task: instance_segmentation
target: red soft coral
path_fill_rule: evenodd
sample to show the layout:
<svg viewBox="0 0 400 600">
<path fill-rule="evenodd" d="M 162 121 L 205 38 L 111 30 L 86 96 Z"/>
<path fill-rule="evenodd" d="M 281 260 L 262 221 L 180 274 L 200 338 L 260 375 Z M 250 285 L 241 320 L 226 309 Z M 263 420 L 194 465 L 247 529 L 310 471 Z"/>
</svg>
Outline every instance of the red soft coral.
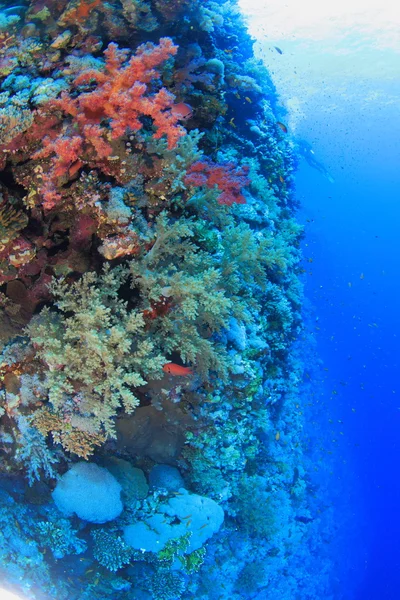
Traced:
<svg viewBox="0 0 400 600">
<path fill-rule="evenodd" d="M 156 130 L 153 136 L 157 139 L 166 136 L 170 150 L 187 131 L 179 124 L 180 114 L 170 110 L 174 105 L 174 95 L 163 88 L 154 93 L 149 93 L 147 85 L 158 80 L 160 75 L 156 68 L 164 61 L 176 54 L 177 48 L 170 38 L 161 38 L 159 45 L 148 43 L 140 46 L 124 67 L 129 51 L 120 49 L 112 42 L 105 51 L 105 63 L 104 70 L 91 69 L 84 71 L 77 76 L 74 82 L 76 88 L 83 85 L 92 85 L 93 89 L 73 97 L 64 92 L 59 99 L 51 101 L 50 105 L 68 116 L 71 122 L 64 124 L 62 131 L 45 139 L 43 148 L 34 154 L 33 158 L 44 158 L 52 156 L 52 166 L 50 171 L 44 178 L 42 193 L 45 198 L 45 208 L 50 209 L 59 199 L 57 188 L 59 178 L 65 176 L 70 179 L 84 164 L 101 168 L 104 162 L 113 152 L 110 140 L 121 138 L 129 131 L 137 131 L 144 127 L 140 117 L 150 117 Z"/>
<path fill-rule="evenodd" d="M 230 206 L 235 203 L 243 205 L 246 201 L 241 191 L 243 187 L 247 186 L 250 182 L 247 177 L 248 171 L 247 167 L 235 169 L 234 163 L 216 164 L 205 160 L 193 163 L 188 170 L 184 180 L 185 185 L 202 186 L 206 186 L 209 188 L 217 187 L 221 193 L 218 197 L 218 203 Z"/>
<path fill-rule="evenodd" d="M 70 113 L 75 113 L 77 119 L 80 124 L 99 124 L 105 119 L 109 120 L 112 138 L 118 138 L 124 135 L 127 129 L 137 131 L 144 127 L 139 117 L 150 116 L 157 131 L 153 136 L 159 138 L 166 134 L 169 149 L 174 147 L 181 136 L 185 134 L 185 130 L 178 123 L 180 117 L 171 111 L 175 96 L 162 87 L 156 94 L 147 94 L 147 84 L 159 78 L 160 74 L 156 69 L 162 62 L 176 54 L 177 48 L 170 38 L 162 38 L 158 46 L 149 43 L 141 46 L 125 67 L 122 66 L 127 56 L 127 51 L 119 49 L 116 44 L 111 43 L 105 52 L 106 62 L 104 71 L 91 69 L 80 74 L 75 80 L 76 86 L 96 81 L 96 88 L 89 92 L 80 94 L 76 99 L 73 106 L 67 106 Z"/>
</svg>

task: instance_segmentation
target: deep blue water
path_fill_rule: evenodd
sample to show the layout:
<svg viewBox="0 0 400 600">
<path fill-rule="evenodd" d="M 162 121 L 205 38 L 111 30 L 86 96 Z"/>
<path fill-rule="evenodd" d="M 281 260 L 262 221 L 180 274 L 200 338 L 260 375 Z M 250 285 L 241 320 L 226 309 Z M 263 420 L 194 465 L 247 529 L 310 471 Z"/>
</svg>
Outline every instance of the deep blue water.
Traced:
<svg viewBox="0 0 400 600">
<path fill-rule="evenodd" d="M 358 21 L 349 5 L 348 15 L 333 17 L 318 28 L 318 20 L 313 11 L 307 25 L 305 17 L 296 22 L 296 8 L 287 3 L 273 11 L 272 6 L 259 11 L 243 0 L 258 42 L 258 54 L 269 68 L 288 113 L 286 117 L 295 141 L 307 141 L 314 150 L 316 159 L 324 165 L 334 179 L 334 184 L 302 160 L 296 178 L 297 195 L 301 205 L 301 220 L 307 228 L 303 245 L 306 295 L 311 305 L 310 333 L 316 340 L 318 356 L 322 362 L 315 388 L 319 408 L 308 429 L 318 433 L 333 472 L 325 493 L 336 505 L 339 539 L 331 553 L 336 562 L 339 597 L 354 600 L 395 600 L 400 597 L 400 491 L 399 466 L 400 390 L 399 386 L 400 332 L 399 296 L 400 286 L 399 236 L 400 226 L 400 72 L 399 49 L 388 31 L 373 25 L 373 6 L 365 7 Z M 383 21 L 392 22 L 383 3 L 376 12 Z M 365 29 L 360 22 L 371 22 Z M 283 53 L 275 52 L 275 44 Z"/>
<path fill-rule="evenodd" d="M 360 159 L 352 181 L 345 163 L 335 168 L 336 181 L 332 185 L 303 161 L 297 176 L 297 188 L 307 232 L 303 248 L 305 257 L 306 279 L 306 294 L 315 308 L 315 330 L 319 354 L 324 363 L 326 422 L 321 424 L 335 454 L 337 471 L 345 481 L 343 493 L 348 494 L 347 515 L 349 535 L 342 531 L 344 565 L 349 567 L 343 589 L 351 590 L 354 600 L 395 599 L 399 597 L 400 576 L 399 563 L 400 518 L 399 445 L 400 403 L 398 382 L 400 351 L 400 319 L 398 308 L 400 266 L 398 261 L 400 220 L 398 163 L 396 155 L 390 156 L 383 147 L 374 157 L 376 164 L 372 170 L 368 159 L 364 168 Z M 329 146 L 330 138 L 318 139 L 321 153 Z M 335 494 L 335 475 L 332 479 L 332 494 Z M 380 134 L 375 131 L 379 149 Z"/>
</svg>

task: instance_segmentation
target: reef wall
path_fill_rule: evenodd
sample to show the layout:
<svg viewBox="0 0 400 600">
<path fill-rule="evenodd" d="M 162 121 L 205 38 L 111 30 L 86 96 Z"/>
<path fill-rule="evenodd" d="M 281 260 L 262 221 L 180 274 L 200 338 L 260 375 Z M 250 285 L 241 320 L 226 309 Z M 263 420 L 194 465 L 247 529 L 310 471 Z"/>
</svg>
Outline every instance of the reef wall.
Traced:
<svg viewBox="0 0 400 600">
<path fill-rule="evenodd" d="M 301 226 L 296 222 L 293 183 L 295 161 L 285 127 L 278 116 L 276 92 L 266 69 L 253 57 L 252 45 L 235 2 L 188 0 L 32 0 L 0 11 L 0 536 L 1 578 L 7 585 L 31 598 L 140 600 L 276 598 L 315 598 L 316 583 L 310 580 L 317 536 L 305 463 L 299 385 L 304 371 L 296 343 L 302 331 L 302 288 L 299 278 Z"/>
</svg>

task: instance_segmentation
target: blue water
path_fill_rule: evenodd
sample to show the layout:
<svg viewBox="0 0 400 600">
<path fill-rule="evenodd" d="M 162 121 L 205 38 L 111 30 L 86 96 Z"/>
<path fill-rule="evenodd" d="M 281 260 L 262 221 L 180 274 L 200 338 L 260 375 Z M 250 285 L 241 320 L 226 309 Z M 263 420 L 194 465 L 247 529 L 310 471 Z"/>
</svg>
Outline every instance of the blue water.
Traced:
<svg viewBox="0 0 400 600">
<path fill-rule="evenodd" d="M 287 109 L 294 139 L 310 143 L 317 159 L 334 179 L 333 183 L 302 159 L 296 178 L 297 194 L 302 206 L 301 215 L 307 231 L 304 243 L 305 292 L 312 307 L 309 329 L 317 344 L 317 356 L 322 360 L 319 403 L 323 404 L 317 421 L 311 424 L 327 445 L 326 451 L 333 465 L 331 484 L 326 490 L 327 497 L 337 498 L 338 488 L 343 496 L 336 514 L 344 519 L 339 529 L 341 536 L 336 549 L 340 594 L 353 600 L 398 599 L 400 594 L 400 500 L 399 461 L 400 392 L 398 381 L 400 354 L 400 322 L 398 295 L 400 287 L 399 237 L 400 217 L 400 112 L 400 65 L 398 44 L 389 31 L 396 25 L 388 4 L 360 8 L 356 18 L 356 4 L 338 8 L 339 18 L 331 6 L 332 18 L 318 22 L 319 12 L 305 6 L 301 13 L 291 4 L 257 7 L 250 1 L 243 0 L 242 5 L 250 17 L 250 26 L 258 38 L 257 53 L 272 71 L 274 81 Z M 384 26 L 373 25 L 377 18 Z M 275 44 L 281 49 L 282 54 L 275 52 Z M 311 15 L 307 23 L 307 7 Z"/>
<path fill-rule="evenodd" d="M 358 117 L 349 111 L 347 131 L 341 132 L 336 126 L 334 115 L 330 115 L 327 124 L 331 132 L 324 136 L 314 126 L 315 152 L 320 155 L 330 155 L 329 166 L 335 171 L 335 181 L 332 185 L 303 160 L 297 175 L 297 193 L 302 202 L 303 219 L 307 228 L 307 236 L 303 247 L 306 267 L 306 294 L 312 303 L 316 314 L 315 329 L 319 353 L 325 367 L 326 413 L 325 432 L 332 435 L 331 449 L 336 453 L 337 468 L 343 471 L 349 489 L 344 490 L 349 496 L 348 517 L 358 534 L 346 541 L 347 561 L 350 567 L 343 589 L 353 590 L 352 598 L 368 600 L 379 598 L 394 600 L 399 597 L 400 482 L 398 476 L 400 457 L 399 439 L 400 405 L 398 379 L 400 352 L 400 318 L 398 310 L 398 298 L 400 275 L 398 234 L 400 222 L 398 163 L 400 158 L 399 147 L 389 138 L 396 135 L 396 115 L 390 115 L 390 129 L 386 142 L 380 128 L 375 126 L 373 120 L 366 123 L 368 144 L 364 145 L 364 136 L 352 137 L 354 163 L 350 165 L 343 161 L 340 149 L 346 145 L 346 136 L 352 135 L 352 124 Z M 371 147 L 376 149 L 372 155 L 368 151 Z"/>
</svg>

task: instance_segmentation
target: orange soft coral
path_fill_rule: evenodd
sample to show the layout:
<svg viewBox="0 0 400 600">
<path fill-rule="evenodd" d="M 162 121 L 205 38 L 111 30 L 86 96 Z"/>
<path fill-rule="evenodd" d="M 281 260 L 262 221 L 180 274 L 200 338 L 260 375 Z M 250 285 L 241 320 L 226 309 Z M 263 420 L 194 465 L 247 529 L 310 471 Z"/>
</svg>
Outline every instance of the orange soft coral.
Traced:
<svg viewBox="0 0 400 600">
<path fill-rule="evenodd" d="M 147 84 L 159 78 L 160 74 L 156 69 L 162 62 L 176 54 L 177 48 L 170 38 L 161 38 L 158 47 L 150 43 L 139 47 L 136 53 L 124 67 L 123 63 L 127 56 L 126 51 L 120 49 L 112 42 L 105 51 L 106 62 L 104 71 L 91 69 L 83 72 L 75 80 L 76 86 L 95 81 L 97 85 L 93 91 L 79 95 L 70 111 L 76 109 L 77 118 L 81 123 L 98 124 L 104 119 L 109 119 L 112 138 L 122 137 L 128 128 L 134 131 L 140 130 L 143 125 L 139 118 L 143 116 L 150 116 L 157 130 L 153 137 L 159 138 L 166 134 L 169 148 L 173 148 L 185 131 L 178 123 L 179 117 L 170 110 L 175 96 L 162 87 L 156 94 L 147 95 Z"/>
<path fill-rule="evenodd" d="M 170 149 L 174 147 L 181 136 L 187 132 L 179 123 L 180 114 L 170 109 L 174 106 L 174 95 L 163 88 L 154 93 L 148 93 L 148 85 L 161 77 L 156 67 L 177 53 L 177 47 L 170 38 L 161 38 L 159 45 L 148 43 L 139 47 L 135 55 L 124 65 L 129 51 L 119 49 L 116 44 L 110 43 L 105 52 L 105 63 L 104 70 L 90 69 L 79 74 L 74 81 L 75 88 L 89 84 L 92 89 L 82 92 L 75 97 L 64 92 L 58 100 L 53 100 L 49 104 L 69 117 L 70 125 L 64 126 L 63 131 L 44 139 L 44 148 L 34 154 L 33 158 L 43 158 L 52 157 L 52 165 L 50 171 L 44 177 L 44 185 L 42 192 L 45 198 L 45 208 L 50 209 L 60 199 L 56 189 L 60 177 L 71 178 L 85 164 L 101 168 L 101 162 L 109 158 L 112 153 L 111 140 L 123 137 L 129 131 L 138 132 L 143 126 L 141 118 L 145 116 L 152 119 L 155 130 L 154 137 L 158 139 L 165 135 Z"/>
</svg>

